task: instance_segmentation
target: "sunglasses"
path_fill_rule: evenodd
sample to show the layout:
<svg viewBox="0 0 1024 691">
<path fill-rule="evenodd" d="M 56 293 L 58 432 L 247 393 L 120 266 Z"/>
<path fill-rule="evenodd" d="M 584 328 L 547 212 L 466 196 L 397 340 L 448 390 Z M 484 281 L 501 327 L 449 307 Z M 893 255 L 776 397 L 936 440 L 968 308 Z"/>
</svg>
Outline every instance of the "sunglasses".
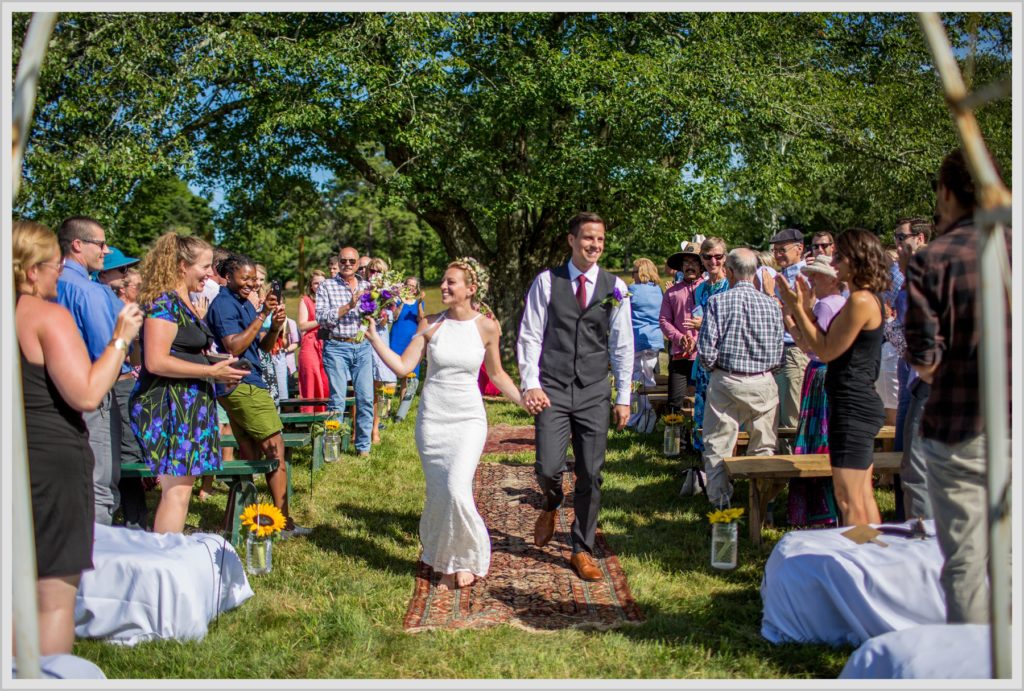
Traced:
<svg viewBox="0 0 1024 691">
<path fill-rule="evenodd" d="M 84 238 L 78 238 L 82 242 L 92 244 L 104 249 L 108 246 L 105 240 L 100 240 Z"/>
<path fill-rule="evenodd" d="M 833 243 L 818 243 L 811 245 L 812 249 L 824 250 L 832 246 Z"/>
<path fill-rule="evenodd" d="M 909 238 L 914 236 L 916 234 L 910 233 L 898 233 L 894 235 L 894 239 L 897 243 L 901 243 Z"/>
<path fill-rule="evenodd" d="M 702 259 L 706 261 L 722 261 L 726 255 L 722 254 L 701 254 Z"/>
<path fill-rule="evenodd" d="M 358 260 L 357 259 L 353 259 L 341 258 L 343 259 L 339 259 L 338 263 L 340 264 L 351 265 L 356 264 Z"/>
</svg>

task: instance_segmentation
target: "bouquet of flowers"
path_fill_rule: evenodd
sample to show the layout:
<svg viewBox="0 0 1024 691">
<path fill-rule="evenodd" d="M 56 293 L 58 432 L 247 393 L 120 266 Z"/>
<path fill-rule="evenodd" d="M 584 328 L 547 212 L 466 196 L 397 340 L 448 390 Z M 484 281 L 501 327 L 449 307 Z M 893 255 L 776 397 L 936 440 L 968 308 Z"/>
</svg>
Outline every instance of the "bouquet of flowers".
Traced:
<svg viewBox="0 0 1024 691">
<path fill-rule="evenodd" d="M 721 508 L 707 514 L 710 523 L 732 523 L 740 520 L 745 510 L 741 506 L 736 508 Z"/>
<path fill-rule="evenodd" d="M 370 290 L 360 296 L 356 308 L 361 319 L 359 330 L 355 338 L 358 342 L 363 339 L 367 330 L 376 327 L 382 315 L 405 299 L 415 297 L 415 291 L 405 286 L 402 275 L 394 271 L 389 271 L 382 274 L 377 274 L 370 279 Z"/>
</svg>

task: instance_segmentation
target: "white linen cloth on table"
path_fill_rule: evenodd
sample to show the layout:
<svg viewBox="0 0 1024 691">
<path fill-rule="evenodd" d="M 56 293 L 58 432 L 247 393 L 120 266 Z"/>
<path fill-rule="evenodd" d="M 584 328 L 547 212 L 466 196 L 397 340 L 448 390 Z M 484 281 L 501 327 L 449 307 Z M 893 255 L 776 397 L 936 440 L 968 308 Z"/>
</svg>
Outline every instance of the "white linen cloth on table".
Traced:
<svg viewBox="0 0 1024 691">
<path fill-rule="evenodd" d="M 767 561 L 761 587 L 763 605 L 762 636 L 772 643 L 793 642 L 859 645 L 870 638 L 892 631 L 920 625 L 945 623 L 945 602 L 938 576 L 943 562 L 934 531 L 934 521 L 924 522 L 929 538 L 924 540 L 884 534 L 878 537 L 887 547 L 871 543 L 859 545 L 840 535 L 850 527 L 822 530 L 793 531 L 785 535 L 776 545 Z M 902 525 L 909 528 L 913 520 Z"/>
<path fill-rule="evenodd" d="M 42 679 L 106 679 L 105 675 L 99 667 L 89 660 L 69 654 L 57 654 L 39 657 L 39 664 Z M 12 678 L 17 678 L 17 659 L 12 660 Z"/>
<path fill-rule="evenodd" d="M 94 569 L 83 573 L 76 598 L 75 617 L 75 636 L 86 638 L 101 638 L 127 645 L 155 639 L 199 640 L 206 635 L 208 622 L 219 613 L 235 608 L 254 594 L 247 580 L 242 563 L 232 546 L 220 536 L 209 534 L 158 534 L 96 524 L 93 555 Z"/>
<path fill-rule="evenodd" d="M 990 630 L 988 624 L 936 624 L 909 628 L 875 637 L 865 642 L 850 656 L 839 677 L 847 679 L 991 679 Z"/>
</svg>

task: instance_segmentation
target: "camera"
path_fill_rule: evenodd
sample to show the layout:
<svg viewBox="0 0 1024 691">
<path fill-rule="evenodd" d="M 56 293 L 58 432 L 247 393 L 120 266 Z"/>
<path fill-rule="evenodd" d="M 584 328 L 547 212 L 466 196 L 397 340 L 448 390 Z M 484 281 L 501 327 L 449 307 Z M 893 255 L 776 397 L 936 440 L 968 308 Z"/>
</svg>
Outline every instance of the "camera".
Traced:
<svg viewBox="0 0 1024 691">
<path fill-rule="evenodd" d="M 282 298 L 282 287 L 279 281 L 276 279 L 271 282 L 271 293 L 274 295 L 278 302 L 281 302 Z"/>
</svg>

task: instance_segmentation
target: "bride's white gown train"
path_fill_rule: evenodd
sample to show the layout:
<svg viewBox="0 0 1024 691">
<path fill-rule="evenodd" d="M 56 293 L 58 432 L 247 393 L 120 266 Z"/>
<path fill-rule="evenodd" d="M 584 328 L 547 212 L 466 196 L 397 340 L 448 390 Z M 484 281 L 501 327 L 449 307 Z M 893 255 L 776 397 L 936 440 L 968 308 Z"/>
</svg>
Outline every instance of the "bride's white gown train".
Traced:
<svg viewBox="0 0 1024 691">
<path fill-rule="evenodd" d="M 415 439 L 426 481 L 426 500 L 419 527 L 423 561 L 441 574 L 467 571 L 482 577 L 488 572 L 491 553 L 490 538 L 484 523 L 476 508 L 472 492 L 473 480 L 487 436 L 487 419 L 477 380 L 485 349 L 476 324 L 478 317 L 461 322 L 444 317 L 427 344 L 427 371 L 416 422 Z"/>
</svg>

